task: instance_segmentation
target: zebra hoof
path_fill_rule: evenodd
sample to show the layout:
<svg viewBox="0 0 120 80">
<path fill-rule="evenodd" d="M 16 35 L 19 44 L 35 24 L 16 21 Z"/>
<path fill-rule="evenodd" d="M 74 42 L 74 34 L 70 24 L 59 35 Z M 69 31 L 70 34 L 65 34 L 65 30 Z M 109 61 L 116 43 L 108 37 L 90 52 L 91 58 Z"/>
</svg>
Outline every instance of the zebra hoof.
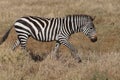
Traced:
<svg viewBox="0 0 120 80">
<path fill-rule="evenodd" d="M 76 62 L 80 63 L 82 62 L 82 61 L 81 59 Z"/>
<path fill-rule="evenodd" d="M 51 59 L 58 60 L 59 58 L 59 56 L 57 55 L 51 55 Z"/>
<path fill-rule="evenodd" d="M 80 57 L 76 58 L 75 59 L 77 63 L 81 63 L 82 61 L 80 58 Z"/>
</svg>

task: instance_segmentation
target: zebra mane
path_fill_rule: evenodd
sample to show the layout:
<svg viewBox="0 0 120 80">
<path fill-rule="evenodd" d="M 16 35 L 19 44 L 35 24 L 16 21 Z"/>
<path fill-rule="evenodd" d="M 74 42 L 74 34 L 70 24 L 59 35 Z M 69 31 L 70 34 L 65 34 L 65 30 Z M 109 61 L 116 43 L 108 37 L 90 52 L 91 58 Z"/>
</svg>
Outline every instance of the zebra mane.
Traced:
<svg viewBox="0 0 120 80">
<path fill-rule="evenodd" d="M 81 17 L 85 17 L 91 19 L 93 22 L 94 18 L 92 18 L 92 16 L 84 14 L 75 14 L 73 15 L 68 15 L 65 17 L 79 17 L 77 16 Z"/>
</svg>

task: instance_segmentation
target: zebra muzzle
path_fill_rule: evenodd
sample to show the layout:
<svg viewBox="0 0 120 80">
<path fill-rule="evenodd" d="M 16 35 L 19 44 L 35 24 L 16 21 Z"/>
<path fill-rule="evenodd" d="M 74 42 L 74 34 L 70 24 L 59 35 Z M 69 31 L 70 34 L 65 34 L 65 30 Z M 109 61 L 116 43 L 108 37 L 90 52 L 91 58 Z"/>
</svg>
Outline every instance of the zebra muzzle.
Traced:
<svg viewBox="0 0 120 80">
<path fill-rule="evenodd" d="M 96 42 L 97 40 L 97 36 L 95 35 L 96 36 L 92 36 L 90 39 L 92 42 Z"/>
</svg>

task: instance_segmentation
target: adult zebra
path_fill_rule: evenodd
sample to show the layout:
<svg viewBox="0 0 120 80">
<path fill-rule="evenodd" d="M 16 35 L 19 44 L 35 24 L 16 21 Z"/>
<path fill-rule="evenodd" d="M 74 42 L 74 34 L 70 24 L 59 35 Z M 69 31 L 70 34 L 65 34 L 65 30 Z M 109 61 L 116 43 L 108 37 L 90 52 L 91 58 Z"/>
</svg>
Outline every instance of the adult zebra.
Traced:
<svg viewBox="0 0 120 80">
<path fill-rule="evenodd" d="M 28 39 L 30 36 L 37 40 L 45 42 L 52 41 L 56 41 L 56 45 L 53 53 L 56 57 L 58 55 L 57 51 L 58 51 L 60 45 L 62 44 L 69 48 L 73 57 L 79 62 L 81 62 L 81 60 L 79 56 L 78 52 L 68 40 L 71 35 L 72 34 L 78 32 L 82 32 L 91 39 L 92 42 L 96 42 L 97 41 L 96 30 L 93 23 L 94 18 L 88 15 L 70 15 L 60 18 L 45 18 L 29 16 L 27 17 L 23 17 L 19 19 L 15 22 L 13 26 L 15 27 L 16 32 L 18 36 L 18 38 L 13 46 L 13 50 L 15 50 L 16 47 L 20 45 L 24 50 L 26 47 L 26 43 Z M 5 33 L 5 34 L 2 39 L 0 43 L 1 44 L 6 40 L 12 27 Z"/>
</svg>

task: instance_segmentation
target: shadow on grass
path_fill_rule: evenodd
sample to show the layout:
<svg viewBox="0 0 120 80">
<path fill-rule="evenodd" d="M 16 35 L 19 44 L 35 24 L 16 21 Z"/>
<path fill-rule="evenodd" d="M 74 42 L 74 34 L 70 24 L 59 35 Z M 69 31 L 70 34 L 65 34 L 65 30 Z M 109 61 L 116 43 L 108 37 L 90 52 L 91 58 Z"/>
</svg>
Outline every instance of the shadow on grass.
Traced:
<svg viewBox="0 0 120 80">
<path fill-rule="evenodd" d="M 32 60 L 34 60 L 36 62 L 40 61 L 40 62 L 44 60 L 47 56 L 47 54 L 43 54 L 41 55 L 37 54 L 33 54 L 35 53 L 31 51 L 29 53 Z"/>
</svg>

